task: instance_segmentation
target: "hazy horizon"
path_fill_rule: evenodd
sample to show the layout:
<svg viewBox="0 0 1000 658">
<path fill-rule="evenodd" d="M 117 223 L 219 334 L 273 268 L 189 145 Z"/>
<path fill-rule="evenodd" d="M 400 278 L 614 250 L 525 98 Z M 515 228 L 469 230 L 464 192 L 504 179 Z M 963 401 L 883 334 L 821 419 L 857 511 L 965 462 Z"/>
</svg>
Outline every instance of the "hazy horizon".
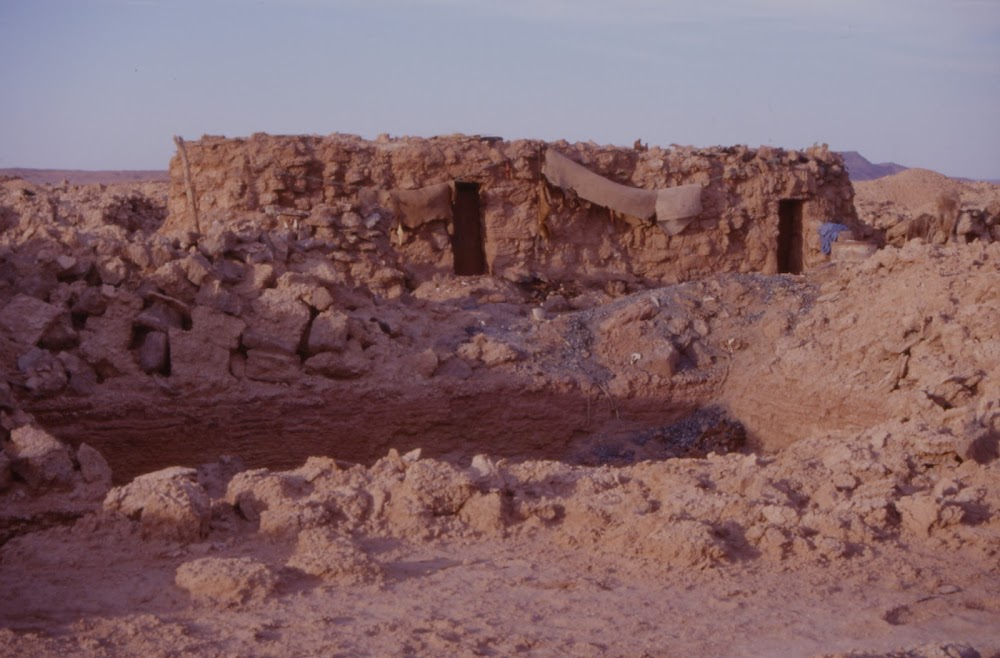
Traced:
<svg viewBox="0 0 1000 658">
<path fill-rule="evenodd" d="M 837 151 L 857 151 L 870 160 L 932 169 L 954 177 L 1000 179 L 1000 3 L 996 0 L 846 0 L 837 4 L 779 0 L 626 0 L 613 4 L 591 0 L 407 0 L 2 0 L 0 7 L 0 80 L 5 95 L 0 107 L 0 168 L 109 169 L 165 169 L 174 149 L 172 136 L 287 134 L 431 135 L 461 133 L 630 145 L 636 138 L 656 145 L 771 145 L 794 149 L 824 142 Z"/>
</svg>

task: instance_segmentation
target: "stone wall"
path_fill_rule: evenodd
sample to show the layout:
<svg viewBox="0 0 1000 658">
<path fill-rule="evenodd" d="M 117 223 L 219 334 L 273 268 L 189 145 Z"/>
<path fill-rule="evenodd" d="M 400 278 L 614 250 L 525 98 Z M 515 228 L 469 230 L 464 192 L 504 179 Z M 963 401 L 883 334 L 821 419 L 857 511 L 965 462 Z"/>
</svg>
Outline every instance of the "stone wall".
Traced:
<svg viewBox="0 0 1000 658">
<path fill-rule="evenodd" d="M 388 191 L 413 189 L 455 180 L 479 183 L 485 256 L 490 273 L 512 279 L 536 278 L 600 283 L 613 280 L 640 286 L 689 280 L 720 271 L 773 273 L 778 271 L 778 205 L 782 199 L 801 200 L 805 267 L 824 263 L 817 231 L 821 222 L 834 220 L 861 231 L 853 207 L 853 192 L 841 156 L 820 145 L 797 152 L 768 147 L 690 148 L 635 148 L 462 136 L 365 140 L 355 136 L 274 136 L 256 134 L 248 138 L 207 137 L 184 144 L 190 175 L 187 179 L 179 153 L 172 159 L 168 218 L 163 229 L 167 233 L 211 232 L 213 224 L 264 216 L 298 231 L 307 239 L 327 240 L 333 251 L 358 249 L 360 244 L 343 240 L 342 229 L 364 228 L 373 244 L 392 244 L 384 253 L 388 266 L 401 269 L 416 283 L 452 269 L 451 226 L 447 220 L 430 222 L 412 231 L 398 232 Z M 550 147 L 613 182 L 651 190 L 699 182 L 703 187 L 701 215 L 679 235 L 670 236 L 654 223 L 619 216 L 548 185 L 541 173 L 543 152 Z M 539 228 L 539 202 L 542 186 L 547 187 L 552 206 L 544 231 Z M 189 199 L 196 199 L 199 223 L 197 228 Z"/>
</svg>

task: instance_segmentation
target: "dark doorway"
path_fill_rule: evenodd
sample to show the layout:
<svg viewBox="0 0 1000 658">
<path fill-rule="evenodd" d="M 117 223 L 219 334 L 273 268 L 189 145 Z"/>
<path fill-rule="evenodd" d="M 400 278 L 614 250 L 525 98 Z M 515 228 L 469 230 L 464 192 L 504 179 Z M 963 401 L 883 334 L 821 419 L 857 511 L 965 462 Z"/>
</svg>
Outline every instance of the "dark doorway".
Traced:
<svg viewBox="0 0 1000 658">
<path fill-rule="evenodd" d="M 480 214 L 479 184 L 474 183 L 456 182 L 453 210 L 453 225 L 452 246 L 455 275 L 479 275 L 486 273 L 486 266 L 483 242 L 483 229 Z"/>
<path fill-rule="evenodd" d="M 780 200 L 779 205 L 779 218 L 777 254 L 778 268 L 778 273 L 800 274 L 803 270 L 804 264 L 803 213 L 803 200 Z"/>
</svg>

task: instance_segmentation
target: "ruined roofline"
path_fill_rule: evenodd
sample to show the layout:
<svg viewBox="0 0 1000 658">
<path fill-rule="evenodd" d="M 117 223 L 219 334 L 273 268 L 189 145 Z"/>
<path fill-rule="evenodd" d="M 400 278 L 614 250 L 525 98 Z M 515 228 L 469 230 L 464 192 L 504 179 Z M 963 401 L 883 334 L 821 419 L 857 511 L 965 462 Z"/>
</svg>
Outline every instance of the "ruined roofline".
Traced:
<svg viewBox="0 0 1000 658">
<path fill-rule="evenodd" d="M 716 155 L 751 154 L 773 159 L 787 156 L 801 163 L 813 159 L 824 163 L 845 166 L 842 152 L 832 151 L 827 143 L 815 143 L 809 146 L 797 147 L 739 144 L 699 146 L 674 143 L 667 145 L 649 145 L 637 140 L 632 146 L 612 143 L 600 144 L 592 140 L 570 141 L 566 139 L 548 140 L 537 138 L 520 138 L 508 139 L 498 136 L 456 133 L 426 136 L 380 134 L 372 140 L 357 134 L 335 132 L 324 135 L 316 134 L 273 134 L 265 132 L 256 132 L 246 136 L 232 136 L 204 134 L 196 140 L 186 140 L 186 143 L 197 146 L 216 146 L 222 144 L 244 144 L 259 141 L 281 142 L 302 141 L 338 142 L 363 146 L 385 147 L 421 144 L 478 142 L 496 146 L 532 145 L 538 148 L 551 147 L 576 151 L 623 152 L 649 152 L 700 156 Z"/>
</svg>

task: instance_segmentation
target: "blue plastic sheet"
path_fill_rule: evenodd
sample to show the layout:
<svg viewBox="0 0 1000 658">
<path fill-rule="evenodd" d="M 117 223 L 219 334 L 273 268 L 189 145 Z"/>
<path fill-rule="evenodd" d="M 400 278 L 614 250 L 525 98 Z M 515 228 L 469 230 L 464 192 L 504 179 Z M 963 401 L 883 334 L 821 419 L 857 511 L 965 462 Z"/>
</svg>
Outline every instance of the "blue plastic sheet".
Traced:
<svg viewBox="0 0 1000 658">
<path fill-rule="evenodd" d="M 822 252 L 826 255 L 830 255 L 832 248 L 832 243 L 836 241 L 840 232 L 850 230 L 848 226 L 842 224 L 830 222 L 825 222 L 819 226 L 819 233 Z"/>
</svg>

